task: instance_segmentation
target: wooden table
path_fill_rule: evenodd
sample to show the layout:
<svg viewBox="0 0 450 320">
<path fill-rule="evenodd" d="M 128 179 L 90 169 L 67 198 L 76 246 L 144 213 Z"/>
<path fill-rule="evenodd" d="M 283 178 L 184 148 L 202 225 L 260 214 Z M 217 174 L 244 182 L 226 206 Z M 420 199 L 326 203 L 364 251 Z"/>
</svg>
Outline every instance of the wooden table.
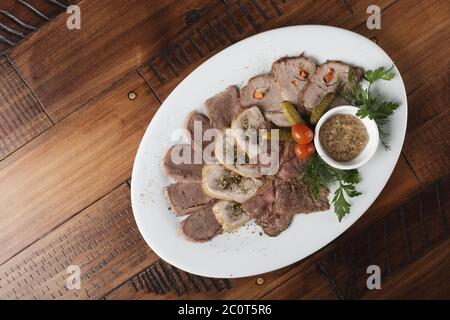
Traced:
<svg viewBox="0 0 450 320">
<path fill-rule="evenodd" d="M 446 0 L 375 0 L 382 10 L 382 30 L 370 30 L 366 27 L 367 7 L 375 1 L 343 0 L 291 0 L 218 1 L 70 0 L 81 7 L 82 25 L 79 31 L 66 29 L 65 1 L 24 0 L 0 0 L 0 13 L 0 167 L 0 299 L 176 299 L 180 298 L 255 299 L 311 299 L 450 298 L 450 256 L 449 223 L 450 191 L 449 40 L 449 22 L 450 2 Z M 409 124 L 404 148 L 394 173 L 383 193 L 366 214 L 340 238 L 312 256 L 287 268 L 257 277 L 236 280 L 199 278 L 171 267 L 160 260 L 142 240 L 132 216 L 129 181 L 135 153 L 145 129 L 162 102 L 180 81 L 197 66 L 217 52 L 239 40 L 268 29 L 297 24 L 327 24 L 352 30 L 377 42 L 396 62 L 404 78 L 409 97 Z M 366 267 L 371 264 L 381 265 L 383 279 L 381 290 L 369 291 L 366 286 Z M 82 271 L 80 291 L 66 289 L 67 267 L 78 264 Z"/>
</svg>

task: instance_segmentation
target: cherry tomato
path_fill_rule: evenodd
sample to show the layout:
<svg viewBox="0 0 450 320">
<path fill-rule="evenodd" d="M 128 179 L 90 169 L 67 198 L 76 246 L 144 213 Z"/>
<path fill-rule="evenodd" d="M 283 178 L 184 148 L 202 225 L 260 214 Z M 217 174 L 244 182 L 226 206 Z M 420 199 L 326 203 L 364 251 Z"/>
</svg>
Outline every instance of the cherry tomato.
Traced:
<svg viewBox="0 0 450 320">
<path fill-rule="evenodd" d="M 310 144 L 297 144 L 295 148 L 295 153 L 298 159 L 303 160 L 307 160 L 313 156 L 316 150 L 313 143 L 308 143 Z"/>
<path fill-rule="evenodd" d="M 312 130 L 307 126 L 303 124 L 299 124 L 292 126 L 292 136 L 295 141 L 299 144 L 308 144 L 313 141 L 314 137 L 314 134 Z"/>
</svg>

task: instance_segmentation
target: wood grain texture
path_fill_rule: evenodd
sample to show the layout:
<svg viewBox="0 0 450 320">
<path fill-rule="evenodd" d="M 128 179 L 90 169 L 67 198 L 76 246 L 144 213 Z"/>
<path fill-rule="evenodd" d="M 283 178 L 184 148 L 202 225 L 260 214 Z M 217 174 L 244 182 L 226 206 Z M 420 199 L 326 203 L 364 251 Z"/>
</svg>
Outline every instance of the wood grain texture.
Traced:
<svg viewBox="0 0 450 320">
<path fill-rule="evenodd" d="M 179 299 L 188 297 L 193 295 L 204 296 L 209 296 L 215 292 L 221 292 L 227 290 L 231 290 L 233 287 L 234 280 L 226 279 L 216 279 L 197 276 L 180 270 L 161 260 L 155 263 L 140 272 L 128 281 L 125 285 L 121 286 L 119 290 L 115 290 L 106 297 L 106 299 L 114 300 L 120 294 L 124 294 L 124 291 L 132 289 L 130 295 L 138 296 L 141 293 L 145 293 L 145 297 L 161 298 L 168 299 Z"/>
<path fill-rule="evenodd" d="M 36 0 L 28 0 L 21 2 L 14 0 L 2 0 L 0 7 L 0 25 L 2 26 L 0 29 L 0 53 L 9 49 L 24 39 L 26 39 L 29 35 L 43 26 L 47 22 L 65 10 L 59 6 L 48 1 Z M 61 0 L 58 2 L 64 5 L 69 5 L 68 0 Z M 5 31 L 7 27 L 10 31 Z"/>
<path fill-rule="evenodd" d="M 450 114 L 448 108 L 450 104 L 450 93 L 448 90 L 450 74 L 447 69 L 444 73 L 432 79 L 416 91 L 410 97 L 410 111 L 411 109 L 409 129 L 403 151 L 418 176 L 422 182 L 427 183 L 433 182 L 442 176 L 450 173 L 449 169 L 450 157 L 450 137 L 448 131 L 450 124 Z"/>
<path fill-rule="evenodd" d="M 171 1 L 160 0 L 156 1 L 126 0 L 116 1 L 99 0 L 95 1 L 81 1 L 79 5 L 82 13 L 82 30 L 67 30 L 66 25 L 66 16 L 62 15 L 51 22 L 44 28 L 11 51 L 11 57 L 53 120 L 57 122 L 83 105 L 102 91 L 144 62 L 155 52 L 163 46 L 167 39 L 185 27 L 182 21 L 187 10 L 199 6 L 200 0 L 178 2 L 175 7 Z"/>
<path fill-rule="evenodd" d="M 347 298 L 359 298 L 368 291 L 366 281 L 368 276 L 366 270 L 369 265 L 377 265 L 381 268 L 382 280 L 389 278 L 403 278 L 401 271 L 438 246 L 447 242 L 449 238 L 448 222 L 450 209 L 450 193 L 449 188 L 450 176 L 447 176 L 437 183 L 428 187 L 416 197 L 387 216 L 348 242 L 344 242 L 324 259 L 319 262 L 323 272 L 331 282 L 336 284 L 336 292 L 338 297 Z M 448 279 L 450 275 L 450 268 L 441 275 L 441 279 Z M 383 289 L 387 294 L 392 287 L 387 286 Z M 417 292 L 416 296 L 426 298 L 426 295 Z M 420 263 L 426 264 L 426 259 Z M 447 297 L 450 292 L 446 292 Z"/>
<path fill-rule="evenodd" d="M 382 290 L 374 290 L 366 292 L 361 299 L 400 299 L 404 300 L 427 299 L 438 299 L 436 300 L 450 299 L 450 253 L 449 249 L 450 244 L 448 240 L 437 247 L 405 268 L 400 275 L 393 278 L 386 279 L 382 286 Z"/>
<path fill-rule="evenodd" d="M 68 118 L 31 142 L 0 164 L 0 220 L 3 227 L 0 232 L 0 262 L 3 262 L 23 248 L 44 235 L 56 226 L 126 181 L 130 177 L 133 160 L 144 131 L 158 107 L 157 102 L 147 85 L 139 75 L 133 74 L 74 115 Z M 130 101 L 127 94 L 133 90 L 137 95 L 136 100 Z"/>
<path fill-rule="evenodd" d="M 323 0 L 315 1 L 266 1 L 220 1 L 206 10 L 199 22 L 195 24 L 195 28 L 191 28 L 171 39 L 167 46 L 149 59 L 145 65 L 140 69 L 160 99 L 164 100 L 176 86 L 182 80 L 200 64 L 213 55 L 231 44 L 261 31 L 290 25 L 303 24 L 326 24 L 351 29 L 355 28 L 367 19 L 366 10 L 370 1 L 356 1 L 350 11 L 344 1 L 337 0 L 327 1 Z M 381 8 L 385 8 L 395 1 L 386 0 L 377 2 Z"/>
<path fill-rule="evenodd" d="M 424 182 L 428 183 L 436 180 L 443 175 L 449 174 L 450 170 L 449 166 L 450 160 L 450 139 L 448 131 L 450 127 L 450 112 L 448 110 L 443 113 L 438 115 L 428 122 L 424 124 L 415 130 L 409 133 L 405 142 L 404 152 L 419 178 Z"/>
<path fill-rule="evenodd" d="M 130 273 L 137 272 L 160 258 L 152 253 L 141 237 L 133 218 L 130 203 L 130 193 L 127 185 L 123 185 L 77 215 L 28 248 L 0 267 L 0 299 L 99 299 L 126 280 Z M 67 281 L 69 275 L 66 269 L 70 266 L 79 266 L 81 273 L 81 290 L 68 290 Z"/>
<path fill-rule="evenodd" d="M 39 104 L 6 57 L 0 55 L 0 160 L 4 158 L 17 149 L 22 146 L 47 129 L 51 127 L 51 123 Z"/>
<path fill-rule="evenodd" d="M 450 40 L 449 30 L 450 22 L 447 18 L 450 7 L 450 3 L 445 0 L 423 0 L 415 1 L 413 6 L 409 0 L 398 0 L 386 10 L 382 11 L 381 20 L 382 24 L 380 30 L 369 30 L 364 23 L 354 31 L 375 40 L 390 56 L 394 60 L 402 75 L 408 94 L 410 94 L 435 76 L 447 72 L 450 62 L 450 50 L 447 44 Z"/>
</svg>

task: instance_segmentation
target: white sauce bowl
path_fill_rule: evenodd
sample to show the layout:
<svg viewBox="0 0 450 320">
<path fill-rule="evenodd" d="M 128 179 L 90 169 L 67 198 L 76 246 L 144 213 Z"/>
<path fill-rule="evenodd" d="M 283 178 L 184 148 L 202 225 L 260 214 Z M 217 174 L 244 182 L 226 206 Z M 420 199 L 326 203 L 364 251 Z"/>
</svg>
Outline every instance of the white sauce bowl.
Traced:
<svg viewBox="0 0 450 320">
<path fill-rule="evenodd" d="M 360 119 L 363 124 L 366 128 L 368 136 L 368 141 L 365 147 L 357 157 L 347 162 L 339 162 L 331 158 L 326 152 L 322 146 L 320 140 L 320 131 L 323 125 L 332 117 L 339 114 L 344 114 L 356 116 L 358 108 L 353 106 L 341 106 L 332 109 L 322 116 L 316 127 L 314 141 L 316 150 L 319 155 L 326 163 L 335 168 L 343 170 L 350 170 L 359 168 L 366 164 L 373 157 L 377 150 L 380 142 L 379 131 L 375 121 L 368 118 Z"/>
</svg>

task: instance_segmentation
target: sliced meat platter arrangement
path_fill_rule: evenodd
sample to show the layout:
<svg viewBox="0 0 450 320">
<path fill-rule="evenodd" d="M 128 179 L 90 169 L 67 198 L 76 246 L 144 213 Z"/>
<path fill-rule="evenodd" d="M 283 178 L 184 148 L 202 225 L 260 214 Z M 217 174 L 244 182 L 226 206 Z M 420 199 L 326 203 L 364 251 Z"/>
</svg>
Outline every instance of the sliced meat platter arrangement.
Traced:
<svg viewBox="0 0 450 320">
<path fill-rule="evenodd" d="M 269 152 L 277 152 L 279 161 L 273 174 L 265 175 L 262 163 L 237 164 L 224 156 L 222 151 L 230 141 L 225 135 L 219 134 L 215 140 L 211 153 L 216 159 L 216 163 L 195 162 L 193 158 L 196 150 L 204 151 L 211 142 L 198 143 L 194 136 L 196 123 L 201 123 L 202 132 L 214 128 L 223 133 L 228 129 L 244 129 L 239 132 L 251 129 L 273 129 L 291 127 L 290 121 L 280 106 L 287 102 L 294 106 L 299 115 L 308 117 L 327 94 L 332 93 L 334 98 L 329 108 L 350 104 L 339 94 L 348 84 L 350 68 L 357 77 L 362 76 L 362 70 L 339 61 L 328 61 L 318 66 L 313 60 L 302 55 L 297 57 L 285 57 L 274 62 L 270 73 L 255 76 L 241 89 L 234 85 L 205 102 L 206 115 L 195 111 L 188 115 L 185 129 L 189 134 L 191 145 L 174 145 L 164 157 L 162 165 L 165 175 L 176 182 L 164 189 L 170 207 L 176 216 L 185 218 L 180 224 L 180 233 L 185 239 L 195 242 L 207 242 L 223 232 L 233 232 L 252 220 L 260 226 L 265 234 L 272 237 L 278 236 L 289 227 L 295 215 L 325 211 L 330 208 L 329 191 L 325 187 L 320 191 L 318 197 L 313 198 L 309 195 L 307 186 L 298 178 L 306 161 L 296 156 L 295 143 L 279 140 L 279 147 Z M 244 135 L 236 134 L 233 138 L 237 148 L 247 146 L 244 157 L 251 160 L 261 152 L 257 144 Z M 189 150 L 190 163 L 179 163 L 172 160 L 174 152 L 181 156 L 183 151 Z M 248 148 L 254 142 L 254 148 Z"/>
</svg>

